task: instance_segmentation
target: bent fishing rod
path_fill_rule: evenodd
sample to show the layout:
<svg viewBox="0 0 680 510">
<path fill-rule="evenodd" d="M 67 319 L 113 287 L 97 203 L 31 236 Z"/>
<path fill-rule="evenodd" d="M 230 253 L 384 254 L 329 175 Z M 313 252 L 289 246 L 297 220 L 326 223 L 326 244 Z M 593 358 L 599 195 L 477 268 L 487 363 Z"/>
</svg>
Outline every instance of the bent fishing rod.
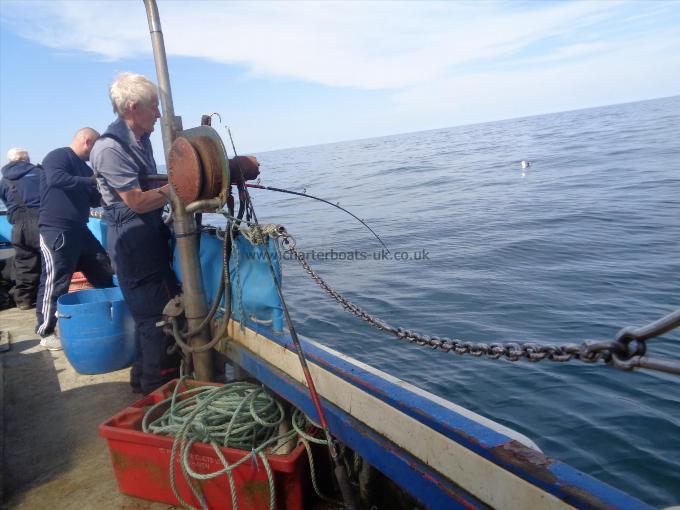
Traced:
<svg viewBox="0 0 680 510">
<path fill-rule="evenodd" d="M 316 196 L 305 193 L 274 187 L 244 182 L 245 187 L 260 189 L 300 196 L 316 200 L 332 206 L 348 214 L 354 218 L 367 228 L 385 249 L 387 250 L 388 254 L 391 253 L 388 247 L 379 236 L 365 221 L 358 217 L 350 211 L 337 204 Z M 150 181 L 167 181 L 167 175 L 159 174 L 144 176 L 144 178 Z"/>
<path fill-rule="evenodd" d="M 245 183 L 245 186 L 251 188 L 262 189 L 270 191 L 285 193 L 312 199 L 328 204 L 345 212 L 354 218 L 367 228 L 387 251 L 390 254 L 390 250 L 374 230 L 363 220 L 358 217 L 348 210 L 340 206 L 339 204 L 331 202 L 325 199 L 302 192 L 298 192 L 290 190 L 268 186 L 266 186 L 259 184 Z"/>
<path fill-rule="evenodd" d="M 334 474 L 338 483 L 344 504 L 348 510 L 359 510 L 359 506 L 346 472 L 345 466 L 341 463 L 335 442 L 330 433 L 330 428 L 310 371 L 298 336 L 296 331 L 285 300 L 279 279 L 277 277 L 269 252 L 267 238 L 262 235 L 262 231 L 249 195 L 238 158 L 236 158 L 239 174 L 236 181 L 239 192 L 243 191 L 245 206 L 252 215 L 254 225 L 260 237 L 264 240 L 263 249 L 269 269 L 279 297 L 284 315 L 304 376 L 311 398 L 318 415 L 320 424 L 325 436 L 330 456 L 334 465 Z M 235 156 L 237 154 L 231 131 L 227 128 Z"/>
</svg>

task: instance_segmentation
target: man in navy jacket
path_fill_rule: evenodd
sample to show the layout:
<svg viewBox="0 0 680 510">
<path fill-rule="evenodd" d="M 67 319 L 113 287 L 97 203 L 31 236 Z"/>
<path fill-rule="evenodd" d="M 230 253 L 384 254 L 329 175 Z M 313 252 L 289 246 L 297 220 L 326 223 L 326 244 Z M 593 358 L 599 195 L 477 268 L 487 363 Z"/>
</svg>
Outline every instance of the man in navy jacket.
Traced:
<svg viewBox="0 0 680 510">
<path fill-rule="evenodd" d="M 40 202 L 40 168 L 31 164 L 28 152 L 21 148 L 13 148 L 8 151 L 8 157 L 9 163 L 2 168 L 0 180 L 0 200 L 6 205 L 9 222 L 13 225 L 11 241 L 15 251 L 14 262 L 14 277 L 15 285 L 11 292 L 17 307 L 23 310 L 28 310 L 34 306 L 40 278 L 40 253 L 38 227 L 38 214 Z"/>
<path fill-rule="evenodd" d="M 96 188 L 92 169 L 86 164 L 93 146 L 99 135 L 93 128 L 82 128 L 75 135 L 70 146 L 54 150 L 45 157 L 42 164 L 40 212 L 39 216 L 40 246 L 43 258 L 42 271 L 36 306 L 37 316 L 36 332 L 42 337 L 40 344 L 50 350 L 61 349 L 61 342 L 54 333 L 56 322 L 56 304 L 59 297 L 67 292 L 74 271 L 82 271 L 92 285 L 98 288 L 111 287 L 113 271 L 108 257 L 103 247 L 87 227 L 90 208 L 100 206 L 101 197 Z"/>
</svg>

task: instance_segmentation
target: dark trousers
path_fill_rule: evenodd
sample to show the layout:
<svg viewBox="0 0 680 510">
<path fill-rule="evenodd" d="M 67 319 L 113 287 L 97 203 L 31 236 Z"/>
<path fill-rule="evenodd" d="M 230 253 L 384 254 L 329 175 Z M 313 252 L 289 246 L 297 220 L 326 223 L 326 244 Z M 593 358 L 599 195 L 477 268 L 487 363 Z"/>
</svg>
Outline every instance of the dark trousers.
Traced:
<svg viewBox="0 0 680 510">
<path fill-rule="evenodd" d="M 112 275 L 113 271 L 108 257 L 102 246 L 89 229 L 85 226 L 74 228 L 68 230 L 42 226 L 40 230 L 40 246 L 42 254 L 42 269 L 36 305 L 37 324 L 36 331 L 42 337 L 49 335 L 53 332 L 57 322 L 57 299 L 68 291 L 73 272 L 81 271 L 92 285 L 97 288 L 113 287 Z"/>
<path fill-rule="evenodd" d="M 13 214 L 12 243 L 15 251 L 14 262 L 14 277 L 15 285 L 12 291 L 13 299 L 17 305 L 31 305 L 35 303 L 41 274 L 41 259 L 38 226 L 38 208 L 26 208 L 22 211 L 18 210 Z"/>
<path fill-rule="evenodd" d="M 167 349 L 174 344 L 174 339 L 166 335 L 156 323 L 162 320 L 162 312 L 165 306 L 180 290 L 170 263 L 169 233 L 158 211 L 138 215 L 122 203 L 104 208 L 107 225 L 107 244 L 123 295 L 135 322 L 135 335 L 138 354 L 131 371 L 131 385 L 146 394 L 179 375 L 179 354 L 167 355 Z"/>
</svg>

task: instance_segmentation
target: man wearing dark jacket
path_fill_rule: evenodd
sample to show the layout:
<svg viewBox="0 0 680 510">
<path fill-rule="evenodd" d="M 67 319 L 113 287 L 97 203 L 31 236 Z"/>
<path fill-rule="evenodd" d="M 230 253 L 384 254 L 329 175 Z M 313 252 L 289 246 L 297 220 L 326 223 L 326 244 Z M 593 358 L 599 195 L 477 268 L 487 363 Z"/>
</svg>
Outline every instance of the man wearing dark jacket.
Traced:
<svg viewBox="0 0 680 510">
<path fill-rule="evenodd" d="M 31 164 L 28 152 L 24 149 L 18 148 L 8 150 L 8 157 L 9 163 L 2 168 L 0 180 L 0 200 L 6 205 L 9 222 L 13 225 L 12 232 L 12 244 L 15 250 L 14 263 L 14 275 L 15 285 L 12 291 L 14 301 L 19 309 L 28 310 L 34 306 L 39 283 L 41 266 L 38 227 L 38 214 L 40 202 L 40 168 Z"/>
<path fill-rule="evenodd" d="M 82 128 L 76 134 L 70 146 L 54 150 L 45 157 L 42 165 L 40 211 L 39 219 L 40 243 L 43 259 L 41 279 L 37 299 L 37 324 L 36 331 L 42 338 L 40 344 L 50 350 L 61 349 L 61 342 L 54 332 L 56 324 L 56 304 L 59 297 L 67 292 L 74 271 L 82 271 L 92 285 L 98 288 L 111 287 L 113 272 L 106 252 L 87 226 L 90 208 L 100 206 L 101 197 L 96 188 L 92 170 L 86 163 L 99 134 L 91 128 Z"/>
</svg>

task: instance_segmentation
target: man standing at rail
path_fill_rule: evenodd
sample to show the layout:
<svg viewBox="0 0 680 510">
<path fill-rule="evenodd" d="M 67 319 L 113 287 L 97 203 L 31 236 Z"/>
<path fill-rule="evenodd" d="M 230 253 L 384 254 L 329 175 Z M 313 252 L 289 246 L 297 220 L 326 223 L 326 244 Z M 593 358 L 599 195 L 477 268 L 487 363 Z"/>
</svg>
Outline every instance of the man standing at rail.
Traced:
<svg viewBox="0 0 680 510">
<path fill-rule="evenodd" d="M 54 332 L 57 321 L 56 308 L 58 298 L 67 292 L 74 271 L 81 271 L 93 286 L 98 288 L 113 287 L 113 271 L 105 250 L 87 227 L 90 208 L 100 206 L 101 197 L 96 188 L 92 169 L 86 164 L 93 146 L 99 135 L 93 128 L 79 129 L 69 146 L 53 150 L 43 160 L 41 178 L 41 198 L 39 219 L 40 243 L 42 254 L 42 271 L 37 300 L 37 324 L 36 331 L 41 337 L 41 345 L 50 350 L 61 350 L 61 342 Z"/>
<path fill-rule="evenodd" d="M 14 148 L 8 151 L 8 164 L 2 168 L 0 179 L 0 200 L 6 205 L 9 223 L 13 225 L 11 242 L 15 251 L 14 262 L 14 277 L 15 285 L 11 292 L 18 309 L 27 310 L 34 306 L 40 278 L 40 252 L 38 228 L 38 218 L 40 202 L 40 168 L 30 163 L 29 155 L 26 149 Z"/>
<path fill-rule="evenodd" d="M 178 375 L 179 357 L 167 355 L 167 348 L 175 342 L 155 324 L 161 320 L 163 307 L 180 291 L 171 265 L 169 242 L 170 234 L 162 219 L 162 209 L 167 202 L 168 185 L 157 187 L 143 177 L 157 173 L 151 144 L 149 137 L 160 114 L 157 86 L 143 76 L 132 73 L 122 73 L 111 84 L 109 94 L 114 111 L 118 116 L 94 146 L 91 158 L 105 210 L 104 215 L 108 231 L 107 244 L 123 295 L 134 319 L 137 357 L 132 367 L 130 382 L 134 392 L 148 393 Z"/>
</svg>

